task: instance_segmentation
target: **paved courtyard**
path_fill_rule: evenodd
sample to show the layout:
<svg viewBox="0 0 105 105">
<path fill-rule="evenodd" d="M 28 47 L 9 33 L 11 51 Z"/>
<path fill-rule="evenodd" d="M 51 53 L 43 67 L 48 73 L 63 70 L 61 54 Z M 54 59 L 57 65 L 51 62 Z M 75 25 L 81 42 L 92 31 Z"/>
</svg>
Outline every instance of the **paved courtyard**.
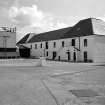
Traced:
<svg viewBox="0 0 105 105">
<path fill-rule="evenodd" d="M 105 105 L 105 66 L 100 66 L 91 64 L 81 63 L 72 63 L 64 62 L 48 61 L 46 62 L 48 63 L 41 67 L 37 67 L 35 63 L 39 60 L 22 59 L 24 60 L 18 60 L 0 61 L 0 105 Z"/>
</svg>

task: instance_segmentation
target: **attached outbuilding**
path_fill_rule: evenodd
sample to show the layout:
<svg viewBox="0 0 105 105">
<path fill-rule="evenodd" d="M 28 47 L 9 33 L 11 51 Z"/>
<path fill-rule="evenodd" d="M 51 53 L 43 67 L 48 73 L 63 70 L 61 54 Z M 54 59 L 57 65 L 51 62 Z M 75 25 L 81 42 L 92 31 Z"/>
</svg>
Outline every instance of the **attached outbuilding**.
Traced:
<svg viewBox="0 0 105 105">
<path fill-rule="evenodd" d="M 29 58 L 30 56 L 30 48 L 27 47 L 22 45 L 19 45 L 19 53 L 20 57 L 25 58 Z"/>
</svg>

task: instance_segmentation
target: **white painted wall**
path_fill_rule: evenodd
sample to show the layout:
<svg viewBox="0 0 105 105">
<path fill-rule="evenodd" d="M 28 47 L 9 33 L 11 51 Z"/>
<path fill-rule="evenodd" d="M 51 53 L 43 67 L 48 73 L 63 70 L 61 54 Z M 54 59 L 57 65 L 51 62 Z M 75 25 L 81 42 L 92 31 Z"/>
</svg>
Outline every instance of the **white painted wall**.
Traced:
<svg viewBox="0 0 105 105">
<path fill-rule="evenodd" d="M 97 63 L 105 63 L 105 36 L 97 36 L 99 35 L 95 36 L 94 41 L 95 42 L 94 47 L 94 62 Z"/>
<path fill-rule="evenodd" d="M 73 52 L 76 52 L 77 56 L 76 54 L 77 61 L 84 61 L 84 51 L 87 51 L 88 55 L 88 60 L 90 60 L 96 62 L 102 61 L 102 63 L 105 59 L 104 60 L 105 53 L 104 55 L 105 50 L 104 46 L 105 38 L 100 36 L 93 35 L 87 36 L 80 37 L 80 51 L 77 51 L 76 48 L 75 50 L 73 46 L 71 46 L 71 40 L 75 38 L 72 38 L 63 39 L 48 41 L 49 47 L 48 49 L 45 49 L 45 44 L 44 40 L 43 42 L 30 43 L 24 44 L 25 46 L 30 48 L 30 47 L 32 44 L 31 55 L 37 57 L 44 56 L 44 52 L 46 56 L 46 52 L 48 51 L 48 57 L 46 58 L 52 59 L 53 53 L 52 55 L 53 51 L 59 52 L 57 54 L 56 60 L 58 60 L 59 55 L 60 57 L 60 59 L 63 60 L 68 60 L 67 50 L 69 50 L 71 55 L 71 61 L 73 61 Z M 79 49 L 79 37 L 75 37 L 76 42 L 76 46 L 75 47 Z M 87 47 L 84 47 L 84 39 L 87 39 Z M 65 47 L 63 49 L 62 46 L 62 41 L 66 42 L 65 43 Z M 56 42 L 56 46 L 55 49 L 53 45 L 55 41 Z M 37 49 L 35 49 L 35 44 L 37 44 Z M 40 48 L 40 44 L 42 43 L 42 48 Z"/>
<path fill-rule="evenodd" d="M 84 61 L 84 51 L 87 51 L 88 53 L 88 60 L 93 60 L 93 58 L 94 52 L 93 54 L 94 48 L 94 36 L 92 35 L 88 36 L 85 36 L 81 37 L 80 42 L 81 42 L 80 47 L 80 51 L 81 49 L 80 53 L 81 61 Z M 87 39 L 87 47 L 84 47 L 84 39 Z"/>
<path fill-rule="evenodd" d="M 71 38 L 57 40 L 51 41 L 49 43 L 50 48 L 48 50 L 50 53 L 50 58 L 52 58 L 52 53 L 51 55 L 52 51 L 57 51 L 58 53 L 56 58 L 57 60 L 59 55 L 62 61 L 63 60 L 68 60 L 68 56 L 66 52 L 68 51 L 66 50 L 69 50 L 71 55 L 71 61 L 73 61 L 73 53 L 76 52 L 76 55 L 77 61 L 84 61 L 84 54 L 83 56 L 84 51 L 87 51 L 88 53 L 88 60 L 93 60 L 93 46 L 91 45 L 94 45 L 94 40 L 93 42 L 94 38 L 91 34 L 91 36 L 88 36 L 80 37 L 80 43 L 79 41 L 79 37 Z M 76 40 L 76 46 L 75 46 L 78 50 L 79 48 L 79 42 L 80 44 L 80 51 L 79 51 L 73 48 L 75 47 L 71 46 L 71 40 L 74 39 Z M 86 47 L 84 47 L 84 39 L 87 39 L 88 41 L 88 46 Z M 61 48 L 62 42 L 63 40 L 65 43 L 65 47 L 63 48 Z M 56 42 L 57 45 L 56 48 L 53 48 L 53 42 Z"/>
<path fill-rule="evenodd" d="M 97 19 L 92 19 L 93 30 L 94 34 L 101 35 L 105 35 L 105 22 L 101 21 L 103 20 Z"/>
</svg>

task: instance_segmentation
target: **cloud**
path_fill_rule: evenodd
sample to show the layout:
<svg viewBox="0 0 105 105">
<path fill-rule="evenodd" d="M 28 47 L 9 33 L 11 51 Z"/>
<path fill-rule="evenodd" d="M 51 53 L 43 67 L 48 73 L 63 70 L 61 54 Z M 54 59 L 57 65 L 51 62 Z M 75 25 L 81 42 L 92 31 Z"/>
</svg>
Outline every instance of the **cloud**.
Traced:
<svg viewBox="0 0 105 105">
<path fill-rule="evenodd" d="M 18 7 L 12 6 L 9 11 L 9 16 L 13 23 L 16 24 L 16 25 L 18 28 L 20 32 L 25 32 L 23 33 L 27 32 L 25 33 L 30 32 L 42 32 L 58 29 L 63 28 L 68 26 L 68 25 L 64 23 L 55 16 L 51 14 L 47 13 L 44 12 L 38 9 L 37 5 L 33 5 L 30 7 L 26 6 Z"/>
</svg>

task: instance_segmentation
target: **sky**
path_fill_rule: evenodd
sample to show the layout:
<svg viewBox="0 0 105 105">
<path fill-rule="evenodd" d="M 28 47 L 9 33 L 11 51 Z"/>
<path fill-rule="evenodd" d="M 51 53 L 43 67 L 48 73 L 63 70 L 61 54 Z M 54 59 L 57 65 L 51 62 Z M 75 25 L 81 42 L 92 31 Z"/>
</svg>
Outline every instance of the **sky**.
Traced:
<svg viewBox="0 0 105 105">
<path fill-rule="evenodd" d="M 71 27 L 76 24 L 79 20 L 92 17 L 97 18 L 99 18 L 105 21 L 105 0 L 0 0 L 0 25 L 1 27 L 5 26 L 10 27 L 17 27 L 17 40 L 18 40 L 24 36 L 26 34 L 31 32 L 32 33 L 37 33 L 44 32 L 48 31 L 62 28 L 67 27 Z"/>
</svg>

